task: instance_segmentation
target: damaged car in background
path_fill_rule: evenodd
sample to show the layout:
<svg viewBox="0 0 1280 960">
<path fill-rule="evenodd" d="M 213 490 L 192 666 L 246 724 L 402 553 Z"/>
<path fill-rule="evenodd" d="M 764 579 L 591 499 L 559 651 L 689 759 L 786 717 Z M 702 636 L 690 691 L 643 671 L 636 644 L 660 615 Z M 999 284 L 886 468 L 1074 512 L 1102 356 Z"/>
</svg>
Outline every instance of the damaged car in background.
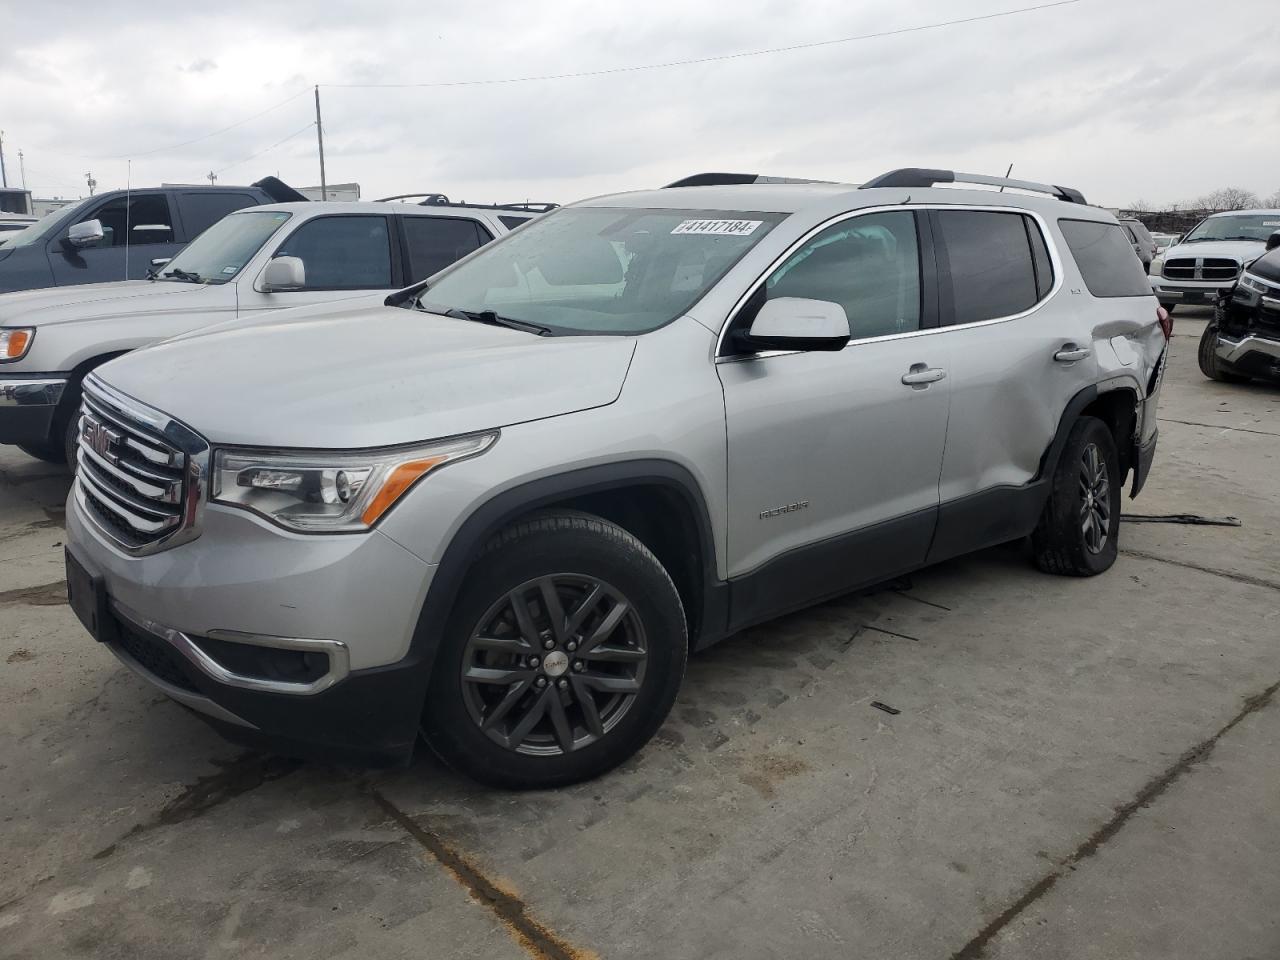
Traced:
<svg viewBox="0 0 1280 960">
<path fill-rule="evenodd" d="M 1256 378 L 1280 381 L 1280 229 L 1267 240 L 1267 253 L 1246 266 L 1241 277 L 1228 294 L 1217 301 L 1213 321 L 1205 327 L 1197 353 L 1200 367 L 1206 377 L 1217 381 L 1240 383 Z"/>
</svg>

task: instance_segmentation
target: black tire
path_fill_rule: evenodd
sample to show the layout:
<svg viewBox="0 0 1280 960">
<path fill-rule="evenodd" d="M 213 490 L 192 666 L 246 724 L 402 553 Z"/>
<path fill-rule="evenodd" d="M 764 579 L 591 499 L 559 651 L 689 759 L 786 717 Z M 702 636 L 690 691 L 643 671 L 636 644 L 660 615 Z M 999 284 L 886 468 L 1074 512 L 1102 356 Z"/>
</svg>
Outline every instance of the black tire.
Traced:
<svg viewBox="0 0 1280 960">
<path fill-rule="evenodd" d="M 1247 383 L 1250 378 L 1235 371 L 1218 357 L 1216 352 L 1221 306 L 1215 309 L 1215 317 L 1205 328 L 1199 343 L 1197 356 L 1200 369 L 1207 378 L 1216 381 L 1228 383 Z"/>
<path fill-rule="evenodd" d="M 80 387 L 77 381 L 69 385 L 53 421 L 50 440 L 40 444 L 20 444 L 19 448 L 32 457 L 52 464 L 68 464 L 73 473 L 76 458 L 80 404 Z"/>
<path fill-rule="evenodd" d="M 1042 571 L 1065 576 L 1093 576 L 1110 569 L 1117 556 L 1121 506 L 1121 486 L 1123 481 L 1115 442 L 1106 424 L 1094 417 L 1081 417 L 1073 426 L 1052 477 L 1050 494 L 1031 540 L 1036 564 Z M 1099 496 L 1100 488 L 1087 475 L 1091 448 L 1097 454 L 1106 483 L 1105 497 Z M 1086 510 L 1098 520 L 1096 532 L 1085 528 Z M 1086 497 L 1086 488 L 1093 491 L 1096 509 Z M 1105 519 L 1099 519 L 1099 513 L 1105 513 Z"/>
<path fill-rule="evenodd" d="M 678 591 L 657 558 L 634 536 L 607 520 L 575 510 L 539 514 L 504 529 L 489 542 L 473 566 L 451 612 L 434 666 L 423 716 L 423 737 L 449 766 L 484 784 L 511 789 L 554 788 L 596 777 L 630 757 L 650 739 L 672 707 L 684 674 L 688 645 L 686 621 Z M 589 686 L 618 676 L 609 671 L 622 671 L 631 693 L 593 691 Z M 463 670 L 518 674 L 519 680 L 467 682 Z M 550 602 L 561 604 L 567 631 L 552 631 L 551 604 L 542 600 L 549 582 Z M 586 654 L 593 633 L 616 614 L 620 623 Z M 586 620 L 574 627 L 579 604 L 586 611 L 590 596 L 599 597 Z M 537 714 L 533 729 L 520 734 L 520 719 Z M 526 620 L 522 625 L 511 597 L 519 597 Z M 635 662 L 609 663 L 615 654 Z M 495 709 L 510 699 L 506 712 Z"/>
</svg>

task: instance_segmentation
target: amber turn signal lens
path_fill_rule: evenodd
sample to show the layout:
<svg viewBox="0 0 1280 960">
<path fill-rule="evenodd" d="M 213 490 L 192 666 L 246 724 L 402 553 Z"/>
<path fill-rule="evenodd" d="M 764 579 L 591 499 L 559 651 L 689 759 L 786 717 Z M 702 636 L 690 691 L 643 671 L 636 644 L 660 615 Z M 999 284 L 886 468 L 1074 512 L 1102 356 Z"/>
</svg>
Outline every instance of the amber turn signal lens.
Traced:
<svg viewBox="0 0 1280 960">
<path fill-rule="evenodd" d="M 403 463 L 394 468 L 392 472 L 362 515 L 361 520 L 367 525 L 372 525 L 391 507 L 410 486 L 436 466 L 450 458 L 443 455 Z"/>
<path fill-rule="evenodd" d="M 5 349 L 4 354 L 4 359 L 16 359 L 24 356 L 31 341 L 31 332 L 27 330 L 11 330 L 3 340 Z"/>
</svg>

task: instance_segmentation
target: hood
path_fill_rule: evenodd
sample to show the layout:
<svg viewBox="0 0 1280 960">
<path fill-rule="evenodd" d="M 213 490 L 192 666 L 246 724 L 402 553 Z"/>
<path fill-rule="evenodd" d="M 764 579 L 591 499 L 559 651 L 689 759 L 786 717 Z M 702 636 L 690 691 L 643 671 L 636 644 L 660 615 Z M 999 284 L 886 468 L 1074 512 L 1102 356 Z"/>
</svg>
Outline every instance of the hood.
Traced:
<svg viewBox="0 0 1280 960">
<path fill-rule="evenodd" d="M 1163 254 L 1165 260 L 1184 258 L 1229 258 L 1241 263 L 1249 261 L 1261 255 L 1265 250 L 1265 241 L 1204 241 L 1189 243 L 1180 243 L 1169 248 Z"/>
<path fill-rule="evenodd" d="M 395 445 L 491 429 L 607 405 L 618 397 L 634 350 L 634 337 L 546 337 L 379 304 L 343 310 L 292 311 L 252 325 L 187 336 L 125 355 L 99 368 L 97 375 L 111 386 L 188 424 L 213 443 L 276 447 L 353 448 Z"/>
<path fill-rule="evenodd" d="M 65 322 L 162 312 L 168 314 L 199 310 L 216 294 L 217 287 L 182 282 L 138 280 L 54 287 L 0 294 L 0 325 L 44 326 Z"/>
</svg>

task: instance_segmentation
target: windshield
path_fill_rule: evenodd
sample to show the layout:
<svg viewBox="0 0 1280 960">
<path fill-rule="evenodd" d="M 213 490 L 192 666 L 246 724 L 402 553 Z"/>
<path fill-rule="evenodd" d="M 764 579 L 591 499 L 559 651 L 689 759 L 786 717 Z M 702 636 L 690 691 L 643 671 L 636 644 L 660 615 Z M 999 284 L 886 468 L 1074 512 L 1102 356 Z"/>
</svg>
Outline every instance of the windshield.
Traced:
<svg viewBox="0 0 1280 960">
<path fill-rule="evenodd" d="M 1235 214 L 1208 218 L 1195 227 L 1184 239 L 1184 243 L 1215 240 L 1245 240 L 1263 242 L 1274 232 L 1280 230 L 1280 212 L 1260 214 Z"/>
<path fill-rule="evenodd" d="M 27 246 L 45 240 L 67 223 L 74 222 L 73 218 L 92 202 L 95 198 L 87 198 L 60 208 L 49 213 L 39 220 L 5 242 L 5 247 L 18 247 Z"/>
<path fill-rule="evenodd" d="M 783 218 L 785 214 L 723 211 L 577 207 L 563 209 L 528 224 L 443 274 L 422 293 L 418 302 L 425 311 L 495 315 L 491 318 L 544 328 L 550 333 L 638 334 L 659 328 L 682 314 Z"/>
<path fill-rule="evenodd" d="M 202 232 L 179 253 L 159 270 L 158 279 L 191 281 L 215 284 L 225 283 L 235 277 L 244 266 L 261 248 L 266 241 L 290 218 L 291 213 L 276 211 L 252 211 L 228 215 Z"/>
</svg>

